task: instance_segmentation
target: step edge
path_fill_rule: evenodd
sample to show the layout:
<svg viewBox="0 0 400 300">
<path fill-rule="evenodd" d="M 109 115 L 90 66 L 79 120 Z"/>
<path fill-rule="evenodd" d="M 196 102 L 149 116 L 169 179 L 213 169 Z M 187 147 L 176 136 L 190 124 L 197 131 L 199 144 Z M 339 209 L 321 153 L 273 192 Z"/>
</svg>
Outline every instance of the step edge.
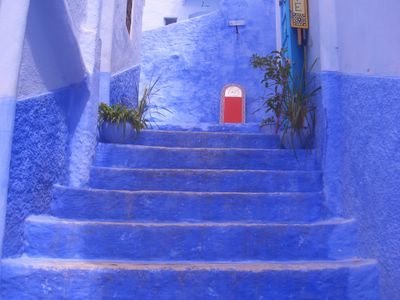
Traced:
<svg viewBox="0 0 400 300">
<path fill-rule="evenodd" d="M 268 271 L 314 271 L 330 269 L 335 270 L 343 268 L 353 268 L 377 265 L 377 261 L 373 259 L 353 258 L 331 261 L 309 261 L 305 260 L 293 261 L 241 261 L 237 262 L 225 261 L 207 262 L 209 261 L 162 261 L 158 262 L 140 261 L 101 260 L 56 259 L 43 257 L 39 258 L 32 258 L 28 256 L 24 256 L 19 258 L 7 258 L 2 260 L 2 264 L 10 266 L 14 266 L 35 267 L 39 269 L 50 269 L 54 270 L 61 269 L 75 269 L 82 270 L 111 269 L 140 270 L 165 270 L 188 271 L 214 270 L 227 271 L 257 272 Z"/>
<path fill-rule="evenodd" d="M 279 135 L 274 134 L 270 134 L 259 132 L 251 132 L 229 131 L 207 131 L 185 130 L 163 130 L 149 129 L 145 129 L 140 132 L 144 134 L 148 133 L 165 134 L 171 134 L 192 135 L 214 135 L 219 136 L 223 135 L 232 136 L 238 135 L 236 136 L 245 136 L 266 137 L 278 139 L 280 138 Z"/>
<path fill-rule="evenodd" d="M 160 169 L 154 168 L 139 168 L 141 169 L 136 168 L 116 167 L 92 166 L 91 169 L 93 171 L 98 170 L 102 170 L 106 171 L 110 170 L 122 172 L 165 172 L 178 172 L 185 173 L 183 172 L 206 173 L 204 172 L 213 173 L 293 173 L 304 174 L 313 173 L 320 176 L 323 172 L 322 170 L 264 170 L 244 169 L 246 170 L 240 169 L 189 169 L 191 168 L 186 169 L 178 168 L 177 169 L 171 168 Z"/>
<path fill-rule="evenodd" d="M 256 228 L 263 227 L 303 227 L 305 228 L 323 226 L 346 225 L 355 223 L 355 219 L 349 218 L 332 218 L 316 222 L 302 223 L 289 223 L 267 222 L 262 223 L 240 222 L 200 222 L 196 223 L 186 222 L 148 222 L 126 221 L 95 220 L 68 219 L 56 217 L 49 215 L 31 215 L 26 218 L 26 223 L 47 224 L 65 224 L 81 226 L 94 226 L 98 225 L 107 226 L 114 226 L 145 227 L 176 227 L 185 228 L 189 227 L 210 228 L 214 227 L 218 228 L 223 227 L 252 227 Z"/>
<path fill-rule="evenodd" d="M 184 151 L 198 151 L 196 152 L 205 151 L 212 151 L 217 152 L 222 151 L 253 152 L 264 152 L 269 153 L 267 152 L 285 153 L 283 154 L 289 153 L 293 153 L 293 150 L 289 149 L 273 148 L 244 148 L 232 147 L 234 148 L 228 147 L 227 148 L 221 147 L 216 148 L 208 147 L 182 147 L 162 146 L 131 144 L 119 144 L 99 142 L 97 147 L 106 147 L 127 148 L 129 149 L 134 148 L 145 149 L 164 150 L 169 151 L 173 150 Z M 295 151 L 298 152 L 303 153 L 312 152 L 310 155 L 314 155 L 315 149 L 300 149 Z"/>
<path fill-rule="evenodd" d="M 189 191 L 149 190 L 123 190 L 105 189 L 86 187 L 71 187 L 64 185 L 58 184 L 54 184 L 53 187 L 56 190 L 71 191 L 82 192 L 105 193 L 116 193 L 137 195 L 138 194 L 156 194 L 160 195 L 165 194 L 173 194 L 196 195 L 200 196 L 205 195 L 223 195 L 227 196 L 231 195 L 248 196 L 297 196 L 303 195 L 312 196 L 324 196 L 324 192 L 322 190 L 317 192 L 203 192 Z"/>
</svg>

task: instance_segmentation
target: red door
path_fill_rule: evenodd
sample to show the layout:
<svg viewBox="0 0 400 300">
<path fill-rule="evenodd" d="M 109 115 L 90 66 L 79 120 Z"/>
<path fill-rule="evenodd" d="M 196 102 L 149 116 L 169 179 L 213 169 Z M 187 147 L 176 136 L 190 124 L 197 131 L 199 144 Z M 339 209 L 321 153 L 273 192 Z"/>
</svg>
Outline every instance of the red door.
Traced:
<svg viewBox="0 0 400 300">
<path fill-rule="evenodd" d="M 240 86 L 236 85 L 229 85 L 224 88 L 222 97 L 221 110 L 222 114 L 221 115 L 221 123 L 245 123 L 244 100 L 245 100 L 244 95 L 244 91 Z"/>
</svg>

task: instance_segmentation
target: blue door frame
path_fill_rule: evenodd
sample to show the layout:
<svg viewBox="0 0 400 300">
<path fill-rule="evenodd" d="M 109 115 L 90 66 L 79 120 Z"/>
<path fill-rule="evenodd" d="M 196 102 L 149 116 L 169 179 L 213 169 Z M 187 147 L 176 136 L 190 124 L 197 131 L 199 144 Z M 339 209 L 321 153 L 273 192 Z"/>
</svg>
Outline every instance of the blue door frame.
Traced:
<svg viewBox="0 0 400 300">
<path fill-rule="evenodd" d="M 299 46 L 298 43 L 297 29 L 291 28 L 291 21 L 290 0 L 280 0 L 279 3 L 280 6 L 282 43 L 282 48 L 287 50 L 287 57 L 290 61 L 292 65 L 292 76 L 300 76 L 303 69 L 305 57 L 304 42 L 303 40 L 303 45 Z"/>
</svg>

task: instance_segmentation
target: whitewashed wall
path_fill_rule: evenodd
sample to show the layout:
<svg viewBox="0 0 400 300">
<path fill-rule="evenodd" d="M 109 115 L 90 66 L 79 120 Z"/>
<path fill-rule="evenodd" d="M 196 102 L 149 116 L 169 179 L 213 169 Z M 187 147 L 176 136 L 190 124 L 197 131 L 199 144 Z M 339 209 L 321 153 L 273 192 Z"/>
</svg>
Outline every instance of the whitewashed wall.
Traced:
<svg viewBox="0 0 400 300">
<path fill-rule="evenodd" d="M 146 0 L 144 11 L 143 20 L 143 30 L 145 31 L 155 29 L 164 26 L 164 17 L 178 17 L 178 22 L 186 20 L 198 14 L 210 12 L 218 8 L 219 0 L 162 0 L 164 1 L 156 0 Z"/>
</svg>

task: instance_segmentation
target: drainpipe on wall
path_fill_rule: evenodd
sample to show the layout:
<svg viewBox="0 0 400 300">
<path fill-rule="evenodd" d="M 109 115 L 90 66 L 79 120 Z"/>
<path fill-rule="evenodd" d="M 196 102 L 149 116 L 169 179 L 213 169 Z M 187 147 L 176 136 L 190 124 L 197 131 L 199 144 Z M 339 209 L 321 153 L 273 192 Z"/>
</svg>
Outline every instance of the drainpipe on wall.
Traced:
<svg viewBox="0 0 400 300">
<path fill-rule="evenodd" d="M 0 56 L 0 148 L 0 259 L 2 255 L 2 248 L 5 226 L 5 221 L 7 202 L 11 153 L 14 128 L 17 88 L 18 79 L 25 33 L 27 16 L 30 0 L 0 0 L 0 47 L 1 51 Z"/>
</svg>

